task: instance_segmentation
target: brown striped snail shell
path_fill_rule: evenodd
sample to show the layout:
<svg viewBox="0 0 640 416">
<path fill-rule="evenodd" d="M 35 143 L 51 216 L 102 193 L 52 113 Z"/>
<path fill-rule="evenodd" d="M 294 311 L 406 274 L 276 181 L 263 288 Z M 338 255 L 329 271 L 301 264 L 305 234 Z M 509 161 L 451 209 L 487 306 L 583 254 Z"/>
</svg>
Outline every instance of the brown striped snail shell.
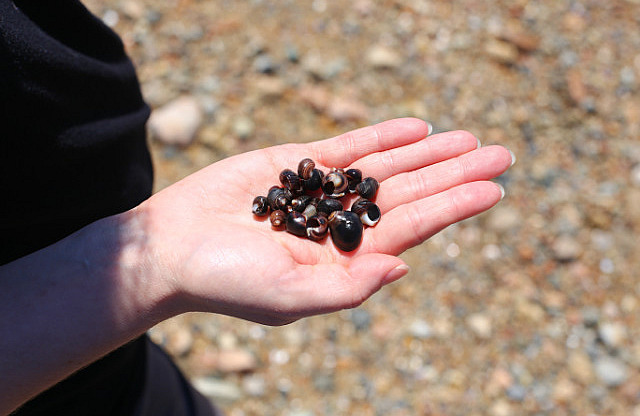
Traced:
<svg viewBox="0 0 640 416">
<path fill-rule="evenodd" d="M 378 182 L 374 178 L 368 177 L 364 179 L 355 188 L 357 193 L 362 197 L 371 200 L 374 198 L 378 190 L 379 186 Z"/>
<path fill-rule="evenodd" d="M 359 216 L 350 211 L 333 211 L 328 219 L 331 236 L 333 243 L 341 250 L 347 252 L 355 250 L 360 245 L 363 235 L 363 226 Z"/>
<path fill-rule="evenodd" d="M 282 228 L 285 224 L 286 219 L 287 215 L 284 211 L 280 210 L 276 210 L 271 212 L 270 216 L 270 220 L 271 224 L 274 228 Z"/>
<path fill-rule="evenodd" d="M 286 230 L 290 233 L 299 236 L 307 237 L 306 228 L 306 217 L 301 213 L 296 211 L 292 211 L 287 215 L 286 222 Z"/>
<path fill-rule="evenodd" d="M 309 179 L 311 177 L 312 173 L 315 168 L 315 163 L 312 159 L 308 158 L 305 158 L 300 161 L 298 165 L 297 173 L 299 177 L 305 180 Z"/>
<path fill-rule="evenodd" d="M 356 200 L 351 207 L 351 211 L 358 215 L 364 225 L 371 226 L 375 226 L 379 221 L 381 217 L 381 212 L 379 208 L 376 204 L 369 200 L 361 197 Z"/>
<path fill-rule="evenodd" d="M 254 198 L 252 206 L 252 211 L 254 215 L 259 216 L 264 216 L 268 215 L 269 211 L 269 204 L 266 197 L 262 196 L 258 196 Z"/>
<path fill-rule="evenodd" d="M 306 230 L 308 238 L 314 241 L 318 241 L 322 239 L 327 235 L 328 231 L 328 219 L 322 215 L 309 217 L 306 224 Z"/>
<path fill-rule="evenodd" d="M 279 175 L 279 179 L 283 186 L 293 192 L 296 193 L 302 190 L 302 180 L 296 173 L 289 169 L 284 169 Z"/>
<path fill-rule="evenodd" d="M 356 186 L 362 181 L 362 172 L 358 169 L 352 168 L 345 170 L 345 176 L 347 177 L 348 183 L 348 188 L 349 192 L 354 193 L 355 191 Z"/>
<path fill-rule="evenodd" d="M 345 175 L 337 170 L 332 171 L 325 176 L 322 181 L 322 189 L 324 193 L 328 196 L 332 198 L 339 198 L 345 195 L 348 185 L 348 181 Z"/>
</svg>

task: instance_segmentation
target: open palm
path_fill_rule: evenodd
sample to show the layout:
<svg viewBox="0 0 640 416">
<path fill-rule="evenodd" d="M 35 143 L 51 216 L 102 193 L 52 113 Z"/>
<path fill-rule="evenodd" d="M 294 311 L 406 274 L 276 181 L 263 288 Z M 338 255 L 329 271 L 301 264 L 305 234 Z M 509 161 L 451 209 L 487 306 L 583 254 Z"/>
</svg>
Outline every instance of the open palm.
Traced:
<svg viewBox="0 0 640 416">
<path fill-rule="evenodd" d="M 501 188 L 488 180 L 504 172 L 512 163 L 511 152 L 500 146 L 478 147 L 477 139 L 467 132 L 457 131 L 428 136 L 428 123 L 415 119 L 396 119 L 350 132 L 331 139 L 305 144 L 290 144 L 272 147 L 235 156 L 209 166 L 155 195 L 141 208 L 147 211 L 156 258 L 162 262 L 161 275 L 175 288 L 179 312 L 197 310 L 221 313 L 271 325 L 284 324 L 306 316 L 357 306 L 381 287 L 403 276 L 409 270 L 397 255 L 422 242 L 449 225 L 484 211 L 499 201 L 502 195 Z M 347 253 L 338 250 L 329 237 L 318 243 L 285 232 L 273 230 L 267 218 L 258 218 L 251 214 L 252 199 L 258 195 L 264 195 L 271 186 L 277 184 L 280 171 L 285 168 L 294 168 L 304 157 L 311 157 L 325 173 L 332 167 L 354 167 L 381 182 L 376 201 L 384 216 L 377 226 L 365 229 L 362 244 L 354 251 Z"/>
</svg>

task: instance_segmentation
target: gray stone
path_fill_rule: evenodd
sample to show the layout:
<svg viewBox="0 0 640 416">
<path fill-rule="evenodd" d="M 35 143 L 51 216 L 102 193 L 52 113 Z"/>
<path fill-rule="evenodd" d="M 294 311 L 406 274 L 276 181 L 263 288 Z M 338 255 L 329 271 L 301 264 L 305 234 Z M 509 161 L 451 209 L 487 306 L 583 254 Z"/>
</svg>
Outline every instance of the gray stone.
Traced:
<svg viewBox="0 0 640 416">
<path fill-rule="evenodd" d="M 357 331 L 363 331 L 368 330 L 371 324 L 371 314 L 365 309 L 360 308 L 356 308 L 351 311 L 350 318 L 351 321 Z"/>
<path fill-rule="evenodd" d="M 627 366 L 624 362 L 617 358 L 606 356 L 596 359 L 594 366 L 595 372 L 599 380 L 609 387 L 615 387 L 621 385 L 627 380 L 629 373 Z"/>
<path fill-rule="evenodd" d="M 262 53 L 255 57 L 253 64 L 254 69 L 258 72 L 265 74 L 271 74 L 276 72 L 278 68 L 278 65 L 269 54 Z"/>
<path fill-rule="evenodd" d="M 426 339 L 432 337 L 434 332 L 431 326 L 425 321 L 421 319 L 415 319 L 409 326 L 408 330 L 411 335 L 416 338 L 422 339 Z"/>
<path fill-rule="evenodd" d="M 242 382 L 243 389 L 249 396 L 258 397 L 263 397 L 266 393 L 266 383 L 265 379 L 261 376 L 255 375 L 250 375 L 252 376 L 245 377 Z"/>
<path fill-rule="evenodd" d="M 598 328 L 598 335 L 602 341 L 605 345 L 611 348 L 616 348 L 622 346 L 626 338 L 626 328 L 620 323 L 608 323 L 602 323 Z"/>
</svg>

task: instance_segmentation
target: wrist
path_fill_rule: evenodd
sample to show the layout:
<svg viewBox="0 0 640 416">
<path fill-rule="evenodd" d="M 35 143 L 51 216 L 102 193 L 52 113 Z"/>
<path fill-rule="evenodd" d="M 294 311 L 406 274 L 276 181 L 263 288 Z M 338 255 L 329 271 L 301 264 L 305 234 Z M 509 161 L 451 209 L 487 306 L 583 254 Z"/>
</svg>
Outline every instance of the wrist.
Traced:
<svg viewBox="0 0 640 416">
<path fill-rule="evenodd" d="M 112 275 L 120 281 L 120 285 L 123 289 L 123 298 L 128 298 L 129 313 L 136 314 L 140 317 L 143 331 L 163 320 L 167 319 L 179 313 L 176 300 L 177 294 L 173 281 L 166 272 L 165 257 L 154 243 L 154 236 L 150 217 L 151 213 L 148 209 L 145 202 L 141 206 L 105 220 L 113 223 L 107 226 L 117 234 L 109 238 L 114 245 L 113 252 L 115 261 L 110 262 L 113 268 Z"/>
</svg>

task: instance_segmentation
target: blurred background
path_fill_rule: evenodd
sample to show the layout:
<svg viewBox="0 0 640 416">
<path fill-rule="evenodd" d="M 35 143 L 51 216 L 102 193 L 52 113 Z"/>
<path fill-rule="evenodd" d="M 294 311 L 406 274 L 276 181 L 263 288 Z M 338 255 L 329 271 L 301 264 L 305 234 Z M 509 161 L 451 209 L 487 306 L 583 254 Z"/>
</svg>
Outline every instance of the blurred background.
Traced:
<svg viewBox="0 0 640 416">
<path fill-rule="evenodd" d="M 472 132 L 485 144 L 503 144 L 517 155 L 517 164 L 498 180 L 506 189 L 506 198 L 488 213 L 452 226 L 403 256 L 413 269 L 407 277 L 381 291 L 359 308 L 273 328 L 215 315 L 187 314 L 162 323 L 149 333 L 170 353 L 203 393 L 212 398 L 231 416 L 258 415 L 312 416 L 319 415 L 640 415 L 640 252 L 637 246 L 640 218 L 640 0 L 593 1 L 355 0 L 350 1 L 90 0 L 86 4 L 121 36 L 138 69 L 146 100 L 153 108 L 150 138 L 157 174 L 156 189 L 160 189 L 213 162 L 244 151 L 282 143 L 312 141 L 391 118 L 410 115 L 431 121 L 437 132 L 461 128 Z"/>
</svg>

